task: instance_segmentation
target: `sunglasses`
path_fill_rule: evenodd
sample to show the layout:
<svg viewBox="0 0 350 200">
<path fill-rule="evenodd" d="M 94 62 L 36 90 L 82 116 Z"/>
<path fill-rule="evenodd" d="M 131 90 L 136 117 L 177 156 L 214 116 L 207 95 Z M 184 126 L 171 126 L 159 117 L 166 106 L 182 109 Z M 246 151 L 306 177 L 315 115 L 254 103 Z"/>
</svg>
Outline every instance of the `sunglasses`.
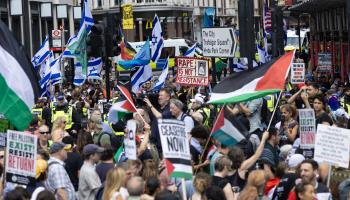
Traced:
<svg viewBox="0 0 350 200">
<path fill-rule="evenodd" d="M 41 132 L 39 133 L 43 135 L 46 134 L 50 134 L 50 132 L 48 131 L 46 132 Z"/>
</svg>

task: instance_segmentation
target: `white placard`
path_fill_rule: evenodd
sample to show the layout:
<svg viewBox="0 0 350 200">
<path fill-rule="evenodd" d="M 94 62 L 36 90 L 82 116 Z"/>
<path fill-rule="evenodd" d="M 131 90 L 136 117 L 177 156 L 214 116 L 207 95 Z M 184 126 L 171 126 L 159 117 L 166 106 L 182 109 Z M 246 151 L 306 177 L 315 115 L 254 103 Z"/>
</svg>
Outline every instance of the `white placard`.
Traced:
<svg viewBox="0 0 350 200">
<path fill-rule="evenodd" d="M 314 147 L 315 139 L 316 128 L 316 124 L 315 113 L 313 109 L 298 109 L 299 115 L 299 125 L 300 141 L 301 139 L 300 145 L 302 149 L 309 149 Z"/>
<path fill-rule="evenodd" d="M 171 177 L 178 177 L 183 178 L 192 179 L 192 167 L 190 149 L 190 145 L 189 140 L 185 131 L 185 125 L 183 121 L 168 119 L 158 119 L 158 125 L 160 136 L 163 153 L 168 174 Z"/>
<path fill-rule="evenodd" d="M 127 158 L 131 160 L 137 160 L 137 150 L 135 136 L 136 138 L 136 124 L 135 120 L 128 120 L 127 125 L 127 133 L 125 134 L 124 143 L 125 153 Z"/>
<path fill-rule="evenodd" d="M 316 138 L 315 143 L 315 147 L 314 160 L 320 163 L 327 163 L 333 166 L 348 168 L 349 166 L 350 141 L 350 130 L 321 124 L 318 124 Z"/>
<path fill-rule="evenodd" d="M 234 55 L 236 47 L 236 39 L 235 35 L 234 30 L 233 28 L 203 28 L 202 31 L 203 56 L 214 57 L 234 57 Z"/>
<path fill-rule="evenodd" d="M 35 178 L 36 172 L 37 144 L 37 137 L 33 135 L 26 133 L 16 131 L 8 130 L 7 133 L 7 137 L 6 160 L 6 180 L 9 182 L 16 183 L 24 185 L 27 185 Z"/>
<path fill-rule="evenodd" d="M 305 82 L 305 64 L 303 63 L 292 63 L 291 70 L 291 84 L 300 84 Z"/>
<path fill-rule="evenodd" d="M 204 59 L 195 58 L 189 57 L 176 57 L 177 74 L 176 81 L 177 83 L 181 85 L 200 86 L 208 86 L 209 82 L 209 64 L 208 60 Z"/>
</svg>

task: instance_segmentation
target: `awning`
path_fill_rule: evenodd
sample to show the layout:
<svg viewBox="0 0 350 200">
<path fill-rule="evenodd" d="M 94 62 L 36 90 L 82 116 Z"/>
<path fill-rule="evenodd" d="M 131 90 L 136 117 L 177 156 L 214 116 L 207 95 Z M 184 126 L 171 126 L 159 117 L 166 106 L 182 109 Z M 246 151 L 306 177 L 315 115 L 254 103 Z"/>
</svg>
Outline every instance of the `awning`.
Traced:
<svg viewBox="0 0 350 200">
<path fill-rule="evenodd" d="M 290 7 L 289 8 L 290 11 L 304 12 L 309 13 L 319 12 L 324 10 L 328 10 L 333 8 L 337 8 L 346 6 L 346 0 L 306 0 L 302 2 L 301 2 Z"/>
</svg>

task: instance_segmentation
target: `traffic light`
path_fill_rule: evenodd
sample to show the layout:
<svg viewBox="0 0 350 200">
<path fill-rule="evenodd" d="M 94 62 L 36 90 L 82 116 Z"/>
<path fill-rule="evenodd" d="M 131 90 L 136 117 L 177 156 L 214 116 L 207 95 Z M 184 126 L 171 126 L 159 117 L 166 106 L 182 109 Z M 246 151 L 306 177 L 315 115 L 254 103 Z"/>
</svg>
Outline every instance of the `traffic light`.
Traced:
<svg viewBox="0 0 350 200">
<path fill-rule="evenodd" d="M 87 41 L 87 55 L 90 57 L 101 57 L 103 53 L 104 45 L 104 38 L 103 34 L 104 32 L 104 28 L 103 24 L 95 24 L 95 25 L 91 27 L 91 31 L 87 38 L 86 43 Z"/>
</svg>

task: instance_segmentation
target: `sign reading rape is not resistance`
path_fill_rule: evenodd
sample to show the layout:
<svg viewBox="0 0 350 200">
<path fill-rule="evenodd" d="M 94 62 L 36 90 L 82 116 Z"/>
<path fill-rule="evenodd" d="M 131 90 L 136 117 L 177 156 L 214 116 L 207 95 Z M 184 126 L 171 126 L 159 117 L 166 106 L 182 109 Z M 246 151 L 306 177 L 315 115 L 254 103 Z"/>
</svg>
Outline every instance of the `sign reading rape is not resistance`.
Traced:
<svg viewBox="0 0 350 200">
<path fill-rule="evenodd" d="M 32 184 L 35 180 L 37 149 L 37 137 L 33 135 L 23 133 L 23 132 L 8 130 L 7 133 L 7 137 L 6 160 L 6 181 L 9 182 L 16 183 L 24 185 Z"/>
<path fill-rule="evenodd" d="M 185 131 L 185 127 L 184 122 L 178 120 L 166 119 L 158 119 L 158 126 L 160 134 L 161 142 L 162 149 L 168 174 L 172 177 L 177 177 L 189 179 L 192 179 L 192 167 L 190 151 L 189 140 Z"/>
<path fill-rule="evenodd" d="M 208 60 L 195 58 L 187 57 L 176 57 L 177 71 L 177 75 L 176 82 L 181 85 L 198 86 L 208 86 L 209 82 L 209 64 Z"/>
</svg>

